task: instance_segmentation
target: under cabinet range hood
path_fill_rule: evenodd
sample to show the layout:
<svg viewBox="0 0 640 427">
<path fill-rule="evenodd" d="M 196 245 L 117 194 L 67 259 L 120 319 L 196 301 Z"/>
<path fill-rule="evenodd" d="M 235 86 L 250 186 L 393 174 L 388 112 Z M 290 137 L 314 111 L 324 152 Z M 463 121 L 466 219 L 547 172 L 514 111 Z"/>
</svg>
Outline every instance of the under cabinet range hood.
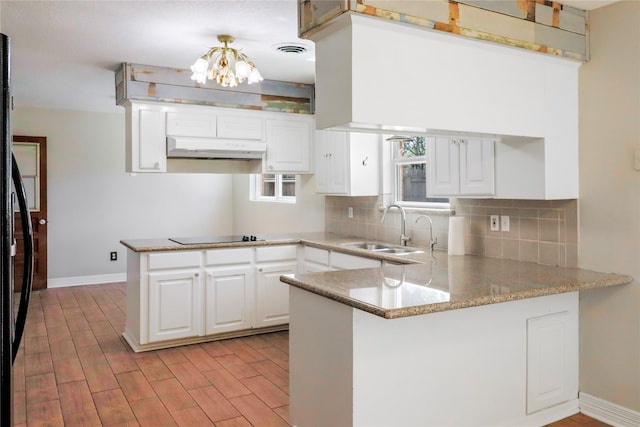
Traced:
<svg viewBox="0 0 640 427">
<path fill-rule="evenodd" d="M 261 159 L 266 152 L 267 142 L 257 141 L 211 138 L 167 136 L 167 158 L 192 158 L 215 159 Z"/>
</svg>

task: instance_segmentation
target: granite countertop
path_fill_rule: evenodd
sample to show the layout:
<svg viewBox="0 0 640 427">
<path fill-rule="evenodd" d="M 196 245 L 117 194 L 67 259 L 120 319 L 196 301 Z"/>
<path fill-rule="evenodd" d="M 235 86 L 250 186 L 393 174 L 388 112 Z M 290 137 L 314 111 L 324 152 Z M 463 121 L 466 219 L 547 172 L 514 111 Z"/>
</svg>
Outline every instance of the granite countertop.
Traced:
<svg viewBox="0 0 640 427">
<path fill-rule="evenodd" d="M 293 244 L 301 244 L 318 248 L 337 251 L 349 254 L 402 264 L 420 263 L 428 260 L 429 256 L 426 249 L 420 248 L 419 252 L 403 255 L 396 255 L 384 253 L 380 253 L 344 246 L 346 244 L 357 242 L 375 242 L 377 241 L 360 237 L 346 236 L 332 233 L 316 232 L 306 233 L 283 234 L 277 235 L 260 235 L 261 241 L 197 244 L 183 245 L 172 241 L 167 238 L 121 240 L 120 243 L 134 252 L 148 252 L 194 250 L 266 246 Z M 386 242 L 377 242 L 388 245 Z"/>
<path fill-rule="evenodd" d="M 182 245 L 165 238 L 154 239 L 122 240 L 121 244 L 135 252 L 146 252 L 213 249 L 298 244 L 386 261 L 382 268 L 365 269 L 282 276 L 281 280 L 288 284 L 382 317 L 390 319 L 445 311 L 581 290 L 626 284 L 633 280 L 630 276 L 548 266 L 531 263 L 468 255 L 462 256 L 448 256 L 446 252 L 436 251 L 430 253 L 424 248 L 419 252 L 403 255 L 373 252 L 344 245 L 355 242 L 376 242 L 370 239 L 319 232 L 282 235 L 261 235 L 264 241 Z"/>
<path fill-rule="evenodd" d="M 626 284 L 633 280 L 630 276 L 548 266 L 531 263 L 468 255 L 462 256 L 449 256 L 443 252 L 437 252 L 425 263 L 409 265 L 386 265 L 378 269 L 366 269 L 282 276 L 281 280 L 286 283 L 387 319 L 405 317 L 491 304 L 575 291 Z"/>
</svg>

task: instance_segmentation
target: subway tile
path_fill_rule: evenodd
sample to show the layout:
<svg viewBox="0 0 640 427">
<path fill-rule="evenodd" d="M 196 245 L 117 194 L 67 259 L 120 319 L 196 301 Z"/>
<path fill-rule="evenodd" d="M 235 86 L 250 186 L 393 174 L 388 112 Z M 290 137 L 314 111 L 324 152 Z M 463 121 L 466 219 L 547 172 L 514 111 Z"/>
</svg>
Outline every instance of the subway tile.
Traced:
<svg viewBox="0 0 640 427">
<path fill-rule="evenodd" d="M 539 245 L 539 263 L 546 265 L 554 265 L 554 266 L 558 264 L 560 244 L 556 243 L 540 242 Z"/>
<path fill-rule="evenodd" d="M 485 237 L 484 242 L 485 242 L 484 247 L 484 256 L 495 258 L 502 258 L 502 238 Z"/>
<path fill-rule="evenodd" d="M 526 240 L 537 241 L 539 237 L 538 220 L 537 218 L 519 218 L 519 238 L 522 240 Z"/>
<path fill-rule="evenodd" d="M 539 210 L 537 209 L 526 208 L 523 208 L 519 209 L 519 217 L 522 218 L 539 218 Z"/>
<path fill-rule="evenodd" d="M 559 242 L 559 220 L 542 219 L 538 219 L 538 226 L 539 240 L 545 242 Z"/>
<path fill-rule="evenodd" d="M 502 239 L 502 253 L 504 259 L 513 260 L 519 260 L 520 258 L 519 245 L 519 241 L 514 239 Z"/>
<path fill-rule="evenodd" d="M 520 261 L 531 262 L 538 262 L 538 241 L 526 241 L 520 240 L 519 245 Z"/>
<path fill-rule="evenodd" d="M 578 249 L 577 244 L 569 244 L 569 243 L 565 245 L 566 247 L 566 266 L 570 268 L 578 268 Z"/>
</svg>

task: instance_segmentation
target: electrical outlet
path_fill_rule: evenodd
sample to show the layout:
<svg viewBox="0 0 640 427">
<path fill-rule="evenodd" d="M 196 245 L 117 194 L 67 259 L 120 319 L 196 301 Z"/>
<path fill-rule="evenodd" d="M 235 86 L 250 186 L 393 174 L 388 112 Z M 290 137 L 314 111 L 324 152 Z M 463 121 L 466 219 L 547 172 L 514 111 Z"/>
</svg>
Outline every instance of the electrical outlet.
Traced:
<svg viewBox="0 0 640 427">
<path fill-rule="evenodd" d="M 114 251 L 110 252 L 110 260 L 113 261 L 117 261 L 117 251 Z"/>
<path fill-rule="evenodd" d="M 348 218 L 353 218 L 353 209 L 352 207 L 348 207 Z"/>
<path fill-rule="evenodd" d="M 490 227 L 491 231 L 500 231 L 499 216 L 500 215 L 490 215 Z"/>
<path fill-rule="evenodd" d="M 510 230 L 510 217 L 506 215 L 502 215 L 501 217 L 500 215 L 501 225 L 501 230 L 504 232 L 509 232 Z"/>
</svg>

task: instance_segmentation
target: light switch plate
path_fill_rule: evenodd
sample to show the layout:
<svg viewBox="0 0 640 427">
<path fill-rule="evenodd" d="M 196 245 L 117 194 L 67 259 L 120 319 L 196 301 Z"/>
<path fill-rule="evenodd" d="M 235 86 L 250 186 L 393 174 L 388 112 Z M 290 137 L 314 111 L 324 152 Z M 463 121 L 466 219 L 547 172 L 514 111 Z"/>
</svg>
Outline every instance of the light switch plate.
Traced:
<svg viewBox="0 0 640 427">
<path fill-rule="evenodd" d="M 640 171 L 640 150 L 635 150 L 634 155 L 634 168 L 636 171 Z"/>
<path fill-rule="evenodd" d="M 503 215 L 500 217 L 501 223 L 501 230 L 504 232 L 509 232 L 510 230 L 510 217 L 507 215 Z"/>
</svg>

